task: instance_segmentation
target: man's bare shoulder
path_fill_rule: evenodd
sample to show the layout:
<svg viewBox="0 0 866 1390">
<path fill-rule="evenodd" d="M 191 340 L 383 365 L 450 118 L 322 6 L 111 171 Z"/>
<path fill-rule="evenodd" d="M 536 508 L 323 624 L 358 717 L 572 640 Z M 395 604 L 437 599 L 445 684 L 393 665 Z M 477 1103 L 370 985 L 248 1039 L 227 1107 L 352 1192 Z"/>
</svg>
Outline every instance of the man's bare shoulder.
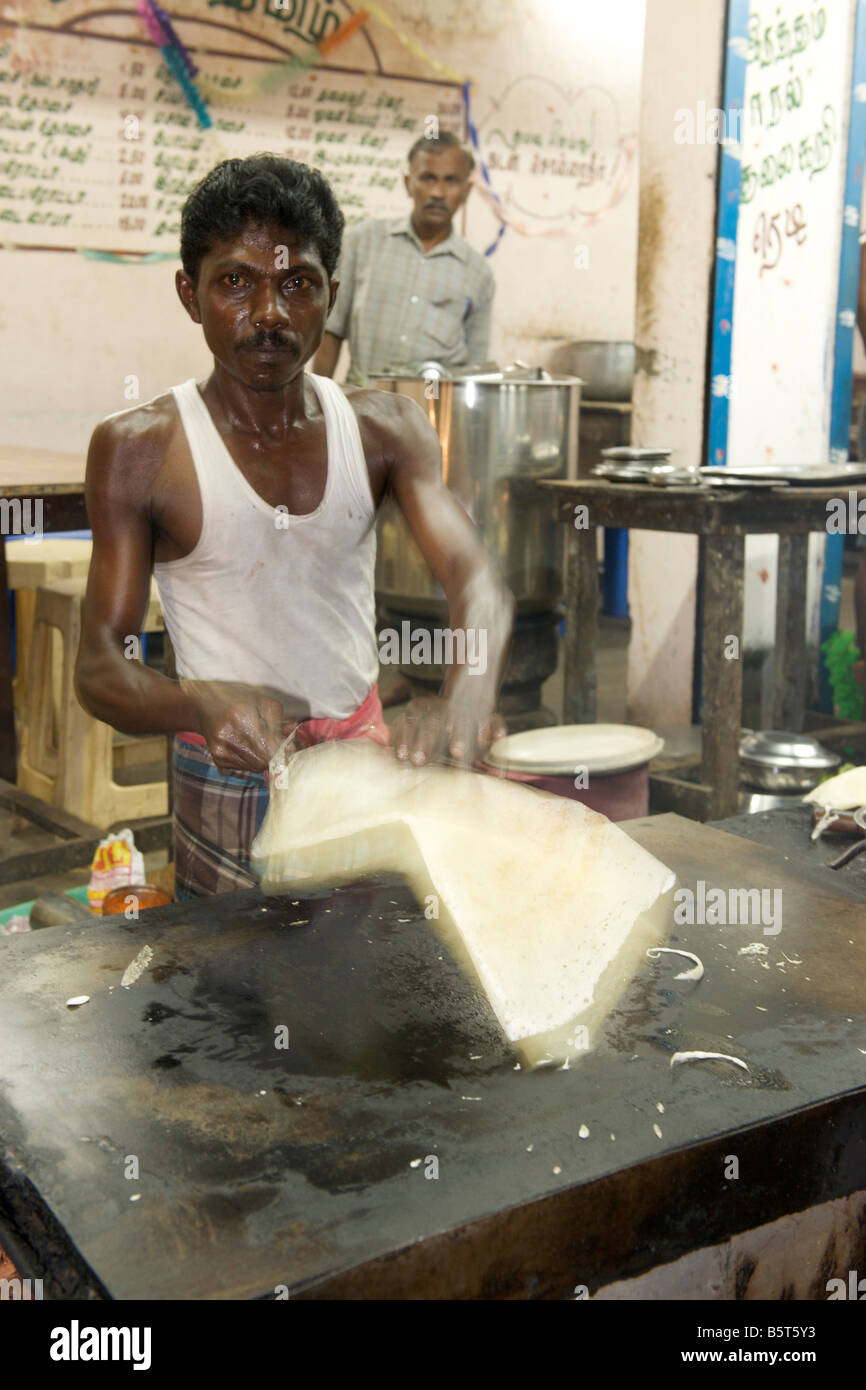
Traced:
<svg viewBox="0 0 866 1390">
<path fill-rule="evenodd" d="M 91 438 L 88 456 L 88 475 L 104 478 L 121 474 L 128 481 L 151 479 L 165 460 L 178 429 L 179 417 L 172 391 L 167 391 L 149 401 L 109 415 L 97 425 Z"/>
<path fill-rule="evenodd" d="M 106 443 L 113 443 L 117 448 L 129 444 L 143 445 L 152 440 L 164 441 L 170 438 L 177 426 L 178 414 L 172 391 L 167 391 L 147 402 L 113 413 L 99 422 L 94 432 L 94 439 L 98 436 Z"/>
<path fill-rule="evenodd" d="M 434 442 L 438 439 L 421 406 L 407 395 L 365 387 L 343 387 L 346 397 L 354 410 L 366 445 L 370 441 L 376 441 L 384 446 L 405 445 L 407 438 L 417 442 L 422 439 Z"/>
</svg>

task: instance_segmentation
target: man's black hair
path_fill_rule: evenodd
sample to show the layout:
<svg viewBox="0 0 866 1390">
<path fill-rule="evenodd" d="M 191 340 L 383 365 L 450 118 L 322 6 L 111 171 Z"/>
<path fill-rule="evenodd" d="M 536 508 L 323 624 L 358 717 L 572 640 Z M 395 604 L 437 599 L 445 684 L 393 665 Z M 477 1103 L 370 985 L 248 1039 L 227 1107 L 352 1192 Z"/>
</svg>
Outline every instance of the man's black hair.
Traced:
<svg viewBox="0 0 866 1390">
<path fill-rule="evenodd" d="M 315 245 L 329 278 L 334 274 L 339 258 L 345 220 L 329 183 L 317 170 L 277 155 L 263 153 L 244 158 L 227 159 L 213 168 L 197 185 L 184 203 L 181 218 L 181 258 L 184 270 L 195 282 L 202 259 L 218 241 L 232 238 L 250 223 L 288 228 Z"/>
<path fill-rule="evenodd" d="M 475 160 L 469 149 L 464 146 L 458 136 L 452 132 L 446 130 L 433 137 L 421 136 L 411 147 L 408 154 L 408 162 L 410 166 L 415 156 L 420 153 L 436 155 L 444 153 L 451 149 L 456 148 L 461 149 L 466 161 L 466 174 L 468 178 L 475 166 Z"/>
</svg>

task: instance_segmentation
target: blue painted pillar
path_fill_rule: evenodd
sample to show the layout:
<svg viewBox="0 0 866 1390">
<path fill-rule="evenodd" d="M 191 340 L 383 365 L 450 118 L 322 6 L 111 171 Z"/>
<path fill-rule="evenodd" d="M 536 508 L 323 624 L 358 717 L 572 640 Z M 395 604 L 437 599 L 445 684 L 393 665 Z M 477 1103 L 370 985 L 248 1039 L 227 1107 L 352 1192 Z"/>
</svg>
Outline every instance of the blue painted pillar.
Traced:
<svg viewBox="0 0 866 1390">
<path fill-rule="evenodd" d="M 866 21 L 866 0 L 857 0 L 852 68 L 848 144 L 843 205 L 843 220 L 834 345 L 829 458 L 831 462 L 840 463 L 848 460 L 852 401 L 852 359 L 858 294 L 860 255 L 859 238 L 860 215 L 863 186 L 863 163 L 866 152 Z M 844 535 L 827 535 L 819 616 L 821 644 L 837 629 L 841 597 Z M 832 691 L 823 655 L 819 670 L 819 709 L 829 714 L 833 709 Z"/>
<path fill-rule="evenodd" d="M 629 534 L 627 528 L 605 528 L 604 537 L 604 568 L 602 602 L 602 611 L 607 615 L 626 619 L 629 615 L 627 592 L 628 588 L 628 554 Z"/>
</svg>

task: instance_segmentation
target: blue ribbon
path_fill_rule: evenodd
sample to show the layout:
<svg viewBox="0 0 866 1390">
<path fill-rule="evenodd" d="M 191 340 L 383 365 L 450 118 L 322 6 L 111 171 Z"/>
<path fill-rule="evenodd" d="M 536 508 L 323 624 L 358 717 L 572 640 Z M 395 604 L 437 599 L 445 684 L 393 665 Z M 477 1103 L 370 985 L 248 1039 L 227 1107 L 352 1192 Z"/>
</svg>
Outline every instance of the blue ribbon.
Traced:
<svg viewBox="0 0 866 1390">
<path fill-rule="evenodd" d="M 206 129 L 212 126 L 212 121 L 206 105 L 189 75 L 180 53 L 168 44 L 160 49 L 163 58 L 180 85 L 201 126 Z"/>
<path fill-rule="evenodd" d="M 480 145 L 476 128 L 471 115 L 469 90 L 471 83 L 467 81 L 461 86 L 461 94 L 464 106 L 468 133 L 471 144 L 476 155 L 481 173 L 493 199 L 499 207 L 503 208 L 502 202 L 492 185 L 488 169 L 481 153 Z M 506 225 L 504 221 L 500 224 L 496 237 L 484 252 L 485 256 L 491 256 L 495 251 L 506 230 Z"/>
</svg>

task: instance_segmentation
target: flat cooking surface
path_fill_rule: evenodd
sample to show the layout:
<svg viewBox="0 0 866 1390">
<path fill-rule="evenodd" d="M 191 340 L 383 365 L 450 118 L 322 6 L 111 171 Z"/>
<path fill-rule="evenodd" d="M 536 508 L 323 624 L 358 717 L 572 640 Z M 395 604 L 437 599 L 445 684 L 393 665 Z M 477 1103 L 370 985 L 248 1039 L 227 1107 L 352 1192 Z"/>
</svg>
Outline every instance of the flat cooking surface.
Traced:
<svg viewBox="0 0 866 1390">
<path fill-rule="evenodd" d="M 46 1207 L 114 1298 L 272 1297 L 276 1285 L 370 1297 L 403 1262 L 437 1250 L 422 1287 L 469 1296 L 491 1290 L 507 1265 L 512 1296 L 565 1295 L 578 1266 L 586 1282 L 639 1268 L 707 1241 L 723 1207 L 740 1227 L 827 1196 L 864 1184 L 863 1116 L 866 1109 L 866 909 L 833 874 L 822 887 L 773 850 L 670 815 L 632 823 L 632 835 L 675 870 L 684 885 L 782 888 L 783 928 L 774 938 L 757 927 L 674 926 L 669 943 L 698 952 L 707 972 L 700 983 L 676 982 L 677 957 L 648 961 L 605 1026 L 598 1049 L 567 1070 L 521 1072 L 486 1006 L 466 982 L 400 883 L 370 885 L 311 900 L 265 899 L 253 892 L 145 913 L 140 922 L 51 929 L 4 941 L 0 954 L 0 1198 L 34 1217 L 28 1237 L 37 1251 Z M 687 1200 L 687 1185 L 711 1151 L 746 1153 L 745 1128 L 756 1137 L 749 1183 L 700 1183 L 700 1199 Z M 505 1250 L 527 1202 L 539 1231 L 546 1211 L 569 1246 L 560 1274 L 551 1274 L 528 1234 Z M 688 1048 L 732 1052 L 753 1068 L 668 1067 L 671 1052 Z M 840 1097 L 809 1116 L 809 1139 L 835 1146 L 825 1166 L 789 1149 L 803 1110 Z M 461 1236 L 435 1237 L 468 1224 L 483 1235 L 483 1256 L 457 1259 Z M 120 976 L 145 943 L 154 950 L 150 967 L 126 990 Z M 767 956 L 737 954 L 752 941 L 768 946 Z M 275 1047 L 275 1029 L 289 1029 L 289 1050 Z M 71 1012 L 64 1001 L 82 993 L 92 1001 Z M 130 1155 L 138 1158 L 139 1178 L 123 1177 Z M 581 1252 L 592 1249 L 592 1267 L 580 1267 Z M 378 1258 L 410 1245 L 395 1261 Z"/>
</svg>

